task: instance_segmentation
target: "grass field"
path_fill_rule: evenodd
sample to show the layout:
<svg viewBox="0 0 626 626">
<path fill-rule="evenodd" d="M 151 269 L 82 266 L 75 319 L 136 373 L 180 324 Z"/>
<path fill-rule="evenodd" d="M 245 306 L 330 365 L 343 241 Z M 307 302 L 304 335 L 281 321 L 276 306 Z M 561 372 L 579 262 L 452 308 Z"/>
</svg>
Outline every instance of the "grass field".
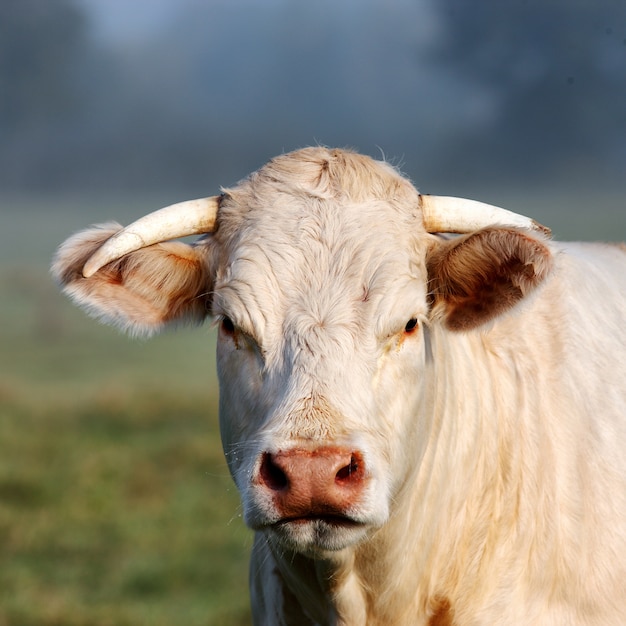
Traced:
<svg viewBox="0 0 626 626">
<path fill-rule="evenodd" d="M 87 206 L 71 199 L 40 202 L 4 199 L 0 205 L 0 626 L 240 625 L 249 623 L 247 587 L 247 557 L 252 538 L 241 522 L 238 497 L 223 461 L 217 426 L 217 391 L 214 368 L 214 335 L 208 327 L 182 330 L 146 341 L 132 341 L 90 320 L 57 293 L 47 269 L 55 247 L 72 232 L 91 223 L 112 218 L 125 222 L 161 204 L 101 202 Z M 502 193 L 485 199 L 525 211 L 551 227 L 558 238 L 626 239 L 626 215 L 620 194 L 566 198 L 561 195 L 536 192 L 529 196 Z"/>
</svg>

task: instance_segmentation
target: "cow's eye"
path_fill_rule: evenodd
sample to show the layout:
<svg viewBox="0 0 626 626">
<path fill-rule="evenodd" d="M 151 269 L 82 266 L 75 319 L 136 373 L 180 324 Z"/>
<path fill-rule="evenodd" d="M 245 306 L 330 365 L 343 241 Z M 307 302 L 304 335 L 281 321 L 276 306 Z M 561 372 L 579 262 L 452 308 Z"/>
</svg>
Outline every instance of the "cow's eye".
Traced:
<svg viewBox="0 0 626 626">
<path fill-rule="evenodd" d="M 230 335 L 231 335 L 235 332 L 235 327 L 232 321 L 229 317 L 223 317 L 221 323 L 221 328 L 225 334 Z"/>
<path fill-rule="evenodd" d="M 416 329 L 418 325 L 418 320 L 415 318 L 411 318 L 407 323 L 405 326 L 404 333 L 409 334 L 413 333 Z"/>
</svg>

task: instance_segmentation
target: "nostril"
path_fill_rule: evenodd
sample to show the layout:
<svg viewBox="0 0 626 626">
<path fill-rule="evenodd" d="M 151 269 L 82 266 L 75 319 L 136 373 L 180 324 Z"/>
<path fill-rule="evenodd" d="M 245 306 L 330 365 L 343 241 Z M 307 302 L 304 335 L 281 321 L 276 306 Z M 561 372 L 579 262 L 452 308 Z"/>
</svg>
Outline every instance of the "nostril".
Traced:
<svg viewBox="0 0 626 626">
<path fill-rule="evenodd" d="M 262 481 L 266 486 L 275 491 L 279 491 L 284 489 L 289 486 L 289 481 L 284 471 L 273 462 L 271 453 L 264 453 L 259 471 L 260 477 Z"/>
<path fill-rule="evenodd" d="M 350 458 L 350 462 L 338 470 L 335 477 L 336 482 L 341 484 L 350 482 L 362 478 L 364 471 L 364 464 L 362 459 L 359 454 L 353 453 Z"/>
</svg>

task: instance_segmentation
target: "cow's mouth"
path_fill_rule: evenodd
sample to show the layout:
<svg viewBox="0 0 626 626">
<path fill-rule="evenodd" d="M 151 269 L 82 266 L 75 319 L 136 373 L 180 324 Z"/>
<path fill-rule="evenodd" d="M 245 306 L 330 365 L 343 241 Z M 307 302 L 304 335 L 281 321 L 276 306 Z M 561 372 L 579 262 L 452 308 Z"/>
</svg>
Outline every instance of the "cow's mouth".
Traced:
<svg viewBox="0 0 626 626">
<path fill-rule="evenodd" d="M 298 524 L 315 523 L 322 523 L 330 526 L 334 526 L 344 528 L 356 528 L 366 526 L 363 522 L 351 518 L 343 515 L 335 514 L 323 514 L 319 515 L 315 514 L 298 516 L 284 518 L 274 523 L 273 526 L 278 527 L 289 524 L 300 525 Z"/>
<path fill-rule="evenodd" d="M 298 552 L 312 554 L 322 551 L 337 551 L 359 542 L 365 537 L 369 524 L 343 515 L 333 514 L 318 514 L 314 515 L 305 515 L 283 518 L 266 527 L 283 545 Z"/>
</svg>

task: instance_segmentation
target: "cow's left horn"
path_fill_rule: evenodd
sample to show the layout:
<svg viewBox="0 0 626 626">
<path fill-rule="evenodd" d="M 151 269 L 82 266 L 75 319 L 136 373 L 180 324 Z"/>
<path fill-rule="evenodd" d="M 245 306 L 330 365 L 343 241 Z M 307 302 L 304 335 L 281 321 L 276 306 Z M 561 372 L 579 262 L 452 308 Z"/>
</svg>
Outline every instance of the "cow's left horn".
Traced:
<svg viewBox="0 0 626 626">
<path fill-rule="evenodd" d="M 206 198 L 181 202 L 153 212 L 139 219 L 125 228 L 105 242 L 87 261 L 83 269 L 83 276 L 88 278 L 109 262 L 116 260 L 129 253 L 153 244 L 185 236 L 213 232 L 215 225 L 220 195 Z"/>
<path fill-rule="evenodd" d="M 451 197 L 425 195 L 420 195 L 423 214 L 424 226 L 428 232 L 466 233 L 490 226 L 511 226 L 534 230 L 550 236 L 551 230 L 531 218 L 491 205 L 467 199 Z"/>
</svg>

